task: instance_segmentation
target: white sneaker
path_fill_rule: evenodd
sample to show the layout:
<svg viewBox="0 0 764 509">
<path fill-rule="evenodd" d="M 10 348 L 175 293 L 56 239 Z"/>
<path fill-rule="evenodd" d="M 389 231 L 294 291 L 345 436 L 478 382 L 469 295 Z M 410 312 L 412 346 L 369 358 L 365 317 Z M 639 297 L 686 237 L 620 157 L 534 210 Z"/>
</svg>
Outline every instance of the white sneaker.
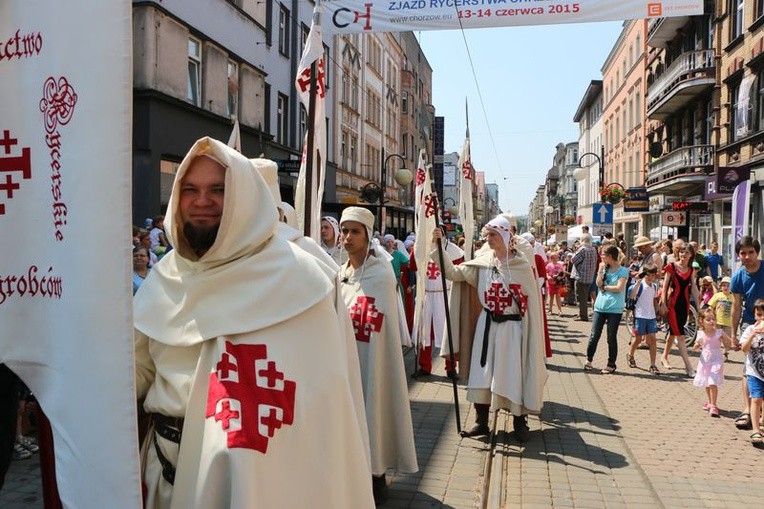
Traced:
<svg viewBox="0 0 764 509">
<path fill-rule="evenodd" d="M 22 446 L 19 442 L 15 442 L 12 456 L 13 460 L 22 460 L 31 458 L 32 454 L 31 452 Z"/>
<path fill-rule="evenodd" d="M 35 439 L 33 438 L 22 436 L 18 436 L 16 440 L 16 444 L 18 444 L 31 453 L 36 453 L 40 450 Z"/>
</svg>

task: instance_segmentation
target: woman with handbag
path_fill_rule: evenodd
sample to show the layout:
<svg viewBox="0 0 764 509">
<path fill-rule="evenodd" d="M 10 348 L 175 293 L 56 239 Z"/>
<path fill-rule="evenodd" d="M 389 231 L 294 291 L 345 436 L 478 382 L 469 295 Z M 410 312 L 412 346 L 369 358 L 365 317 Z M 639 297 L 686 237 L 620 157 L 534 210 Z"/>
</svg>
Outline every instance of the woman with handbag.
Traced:
<svg viewBox="0 0 764 509">
<path fill-rule="evenodd" d="M 694 272 L 691 264 L 695 253 L 691 246 L 686 244 L 681 240 L 676 240 L 673 245 L 677 253 L 677 260 L 667 264 L 664 268 L 665 274 L 659 304 L 659 311 L 665 312 L 669 328 L 669 334 L 661 358 L 661 363 L 666 370 L 673 368 L 667 359 L 675 339 L 676 340 L 685 368 L 688 377 L 692 378 L 696 375 L 687 351 L 685 340 L 685 327 L 690 310 L 690 301 L 698 302 L 698 290 L 694 282 Z"/>
</svg>

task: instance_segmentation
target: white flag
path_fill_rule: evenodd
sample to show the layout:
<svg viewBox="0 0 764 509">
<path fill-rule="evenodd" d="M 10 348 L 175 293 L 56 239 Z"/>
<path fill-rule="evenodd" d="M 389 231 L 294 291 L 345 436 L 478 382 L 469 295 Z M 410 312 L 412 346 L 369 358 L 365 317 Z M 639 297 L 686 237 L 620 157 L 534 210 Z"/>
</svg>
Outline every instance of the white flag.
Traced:
<svg viewBox="0 0 764 509">
<path fill-rule="evenodd" d="M 422 198 L 423 190 L 426 178 L 426 171 L 425 167 L 426 153 L 424 149 L 421 149 L 420 152 L 415 175 L 415 201 L 414 210 L 417 211 L 415 217 L 415 231 L 417 231 L 417 226 L 419 218 L 419 206 Z"/>
<path fill-rule="evenodd" d="M 306 185 L 306 173 L 311 170 L 310 209 L 311 213 L 308 232 L 308 236 L 320 243 L 320 219 L 325 176 L 326 158 L 325 93 L 325 64 L 320 22 L 322 6 L 317 1 L 310 30 L 298 69 L 296 84 L 298 94 L 307 111 L 309 111 L 311 74 L 311 65 L 315 64 L 316 76 L 315 117 L 313 126 L 306 133 L 303 147 L 302 160 L 295 195 L 295 206 L 298 222 L 298 229 L 305 232 Z M 306 169 L 308 144 L 308 137 L 313 135 L 313 148 L 312 167 Z"/>
<path fill-rule="evenodd" d="M 465 257 L 465 261 L 471 260 L 473 256 L 474 226 L 473 196 L 474 170 L 471 163 L 470 152 L 470 139 L 467 135 L 458 165 L 460 172 L 460 191 L 459 216 L 461 220 L 465 241 L 464 249 Z"/>
<path fill-rule="evenodd" d="M 436 219 L 435 214 L 437 197 L 432 191 L 431 181 L 429 172 L 422 168 L 423 182 L 419 185 L 419 174 L 420 168 L 417 168 L 417 195 L 420 199 L 416 211 L 416 237 L 414 254 L 417 266 L 417 279 L 414 316 L 415 318 L 413 339 L 416 345 L 419 345 L 423 326 L 421 322 L 425 293 L 427 274 L 427 265 L 432 244 L 432 234 L 436 226 Z M 421 186 L 421 195 L 418 193 Z"/>
<path fill-rule="evenodd" d="M 132 87 L 132 3 L 118 0 L 68 0 L 64 2 L 16 0 L 1 0 L 0 9 L 0 239 L 0 360 L 21 377 L 36 397 L 51 423 L 55 452 L 57 486 L 63 507 L 94 508 L 137 508 L 142 502 L 137 438 L 133 346 L 131 275 Z"/>
<path fill-rule="evenodd" d="M 227 144 L 228 146 L 241 153 L 241 142 L 240 125 L 237 117 L 232 115 L 233 124 L 232 131 Z"/>
</svg>

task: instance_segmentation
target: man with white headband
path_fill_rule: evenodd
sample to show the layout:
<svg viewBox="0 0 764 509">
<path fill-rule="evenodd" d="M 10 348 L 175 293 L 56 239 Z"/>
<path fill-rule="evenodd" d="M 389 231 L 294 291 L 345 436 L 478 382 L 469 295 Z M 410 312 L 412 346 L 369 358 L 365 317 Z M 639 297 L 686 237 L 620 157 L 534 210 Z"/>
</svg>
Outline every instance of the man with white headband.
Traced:
<svg viewBox="0 0 764 509">
<path fill-rule="evenodd" d="M 343 297 L 353 323 L 361 371 L 371 449 L 371 469 L 375 501 L 381 504 L 387 497 L 385 470 L 392 468 L 404 473 L 412 473 L 418 470 L 414 444 L 413 429 L 401 345 L 400 310 L 394 275 L 388 260 L 370 251 L 375 217 L 371 212 L 362 207 L 349 207 L 344 210 L 340 222 L 343 247 L 350 258 L 340 269 Z"/>
<path fill-rule="evenodd" d="M 527 415 L 540 413 L 543 403 L 543 389 L 547 376 L 544 360 L 544 342 L 541 300 L 533 270 L 526 254 L 533 252 L 526 240 L 511 234 L 509 221 L 505 217 L 499 216 L 487 223 L 482 232 L 489 246 L 472 260 L 456 266 L 446 256 L 442 268 L 447 278 L 454 282 L 451 303 L 452 330 L 454 334 L 454 350 L 460 353 L 460 375 L 464 376 L 469 358 L 467 398 L 475 404 L 476 424 L 461 434 L 468 437 L 490 434 L 488 422 L 489 410 L 507 409 L 513 416 L 515 437 L 522 443 L 529 438 Z M 461 322 L 469 319 L 469 296 L 465 284 L 477 290 L 477 298 L 483 308 L 474 327 L 474 334 L 459 335 L 461 329 L 472 329 Z M 436 248 L 429 254 L 433 261 L 439 262 L 438 252 Z M 442 231 L 436 228 L 432 239 L 442 238 Z M 443 353 L 448 355 L 446 343 Z"/>
<path fill-rule="evenodd" d="M 277 233 L 277 209 L 265 182 L 244 156 L 220 142 L 205 137 L 195 143 L 178 169 L 168 207 L 167 234 L 175 248 L 151 271 L 134 301 L 136 392 L 154 422 L 144 443 L 145 508 L 228 507 L 233 508 L 266 507 L 372 507 L 373 499 L 364 429 L 357 415 L 352 382 L 361 376 L 351 372 L 347 349 L 335 305 L 331 272 L 316 259 Z"/>
</svg>

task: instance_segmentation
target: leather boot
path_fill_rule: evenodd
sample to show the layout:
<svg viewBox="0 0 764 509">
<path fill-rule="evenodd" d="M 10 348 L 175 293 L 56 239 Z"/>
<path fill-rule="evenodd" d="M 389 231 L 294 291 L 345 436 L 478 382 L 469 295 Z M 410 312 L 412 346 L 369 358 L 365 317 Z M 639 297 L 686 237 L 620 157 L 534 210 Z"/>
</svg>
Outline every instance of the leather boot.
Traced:
<svg viewBox="0 0 764 509">
<path fill-rule="evenodd" d="M 478 404 L 474 404 L 476 415 L 475 425 L 471 429 L 462 431 L 459 436 L 466 437 L 471 437 L 489 435 L 490 433 L 490 429 L 488 425 L 490 405 L 486 404 Z"/>
<path fill-rule="evenodd" d="M 385 475 L 384 474 L 380 476 L 372 476 L 373 497 L 376 505 L 380 505 L 386 502 L 388 498 L 388 487 L 387 487 Z"/>
<path fill-rule="evenodd" d="M 513 416 L 513 427 L 515 435 L 518 441 L 522 443 L 526 442 L 529 438 L 529 428 L 527 422 L 527 415 Z"/>
</svg>

